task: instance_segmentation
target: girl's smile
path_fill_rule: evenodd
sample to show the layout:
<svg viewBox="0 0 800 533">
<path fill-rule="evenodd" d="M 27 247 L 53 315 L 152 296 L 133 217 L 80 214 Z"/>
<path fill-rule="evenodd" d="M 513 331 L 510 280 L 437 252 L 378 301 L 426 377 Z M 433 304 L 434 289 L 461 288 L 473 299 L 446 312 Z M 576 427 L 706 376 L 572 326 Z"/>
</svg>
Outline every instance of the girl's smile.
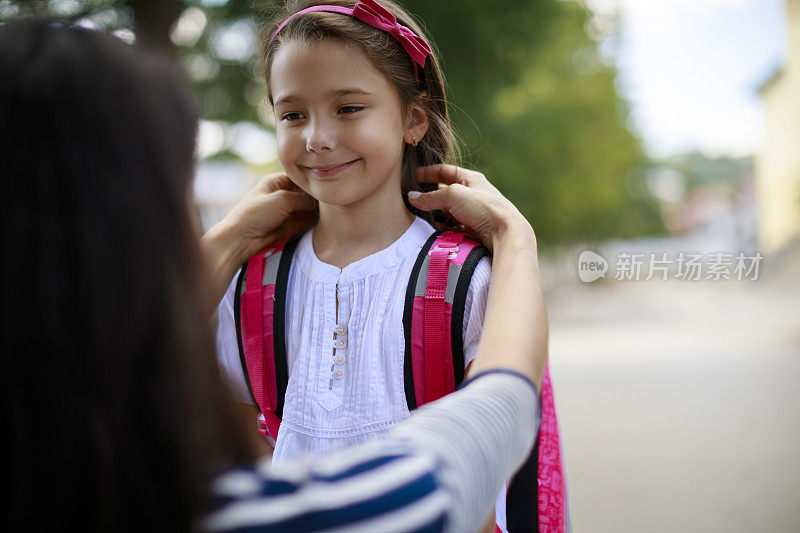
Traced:
<svg viewBox="0 0 800 533">
<path fill-rule="evenodd" d="M 307 167 L 316 177 L 322 179 L 335 176 L 348 169 L 360 160 L 360 158 L 345 163 L 311 167 Z"/>
</svg>

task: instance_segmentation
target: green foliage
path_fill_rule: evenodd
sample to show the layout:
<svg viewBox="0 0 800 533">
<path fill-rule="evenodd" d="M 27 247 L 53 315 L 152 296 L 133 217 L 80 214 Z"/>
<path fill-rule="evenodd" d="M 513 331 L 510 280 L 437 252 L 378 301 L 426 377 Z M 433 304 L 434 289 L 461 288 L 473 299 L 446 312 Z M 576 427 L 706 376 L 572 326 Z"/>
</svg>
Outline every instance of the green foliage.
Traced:
<svg viewBox="0 0 800 533">
<path fill-rule="evenodd" d="M 207 24 L 199 40 L 193 46 L 178 46 L 178 55 L 197 92 L 203 118 L 209 120 L 266 122 L 267 118 L 262 107 L 260 119 L 258 108 L 264 95 L 263 80 L 258 59 L 258 46 L 259 32 L 258 21 L 254 13 L 253 0 L 231 0 L 226 3 L 212 3 L 205 5 L 199 1 L 186 1 L 207 16 Z M 215 46 L 223 36 L 223 32 L 232 30 L 238 24 L 244 37 L 252 37 L 253 45 L 248 56 L 243 58 L 228 58 L 220 56 Z M 198 76 L 194 73 L 208 71 L 209 76 Z M 199 64 L 200 68 L 190 68 L 195 64 Z"/>
<path fill-rule="evenodd" d="M 662 162 L 663 166 L 680 172 L 685 177 L 687 193 L 714 184 L 720 184 L 732 190 L 738 190 L 742 185 L 743 181 L 753 175 L 753 160 L 751 156 L 735 158 L 730 156 L 710 157 L 698 151 L 693 151 L 688 153 L 675 155 Z"/>
</svg>

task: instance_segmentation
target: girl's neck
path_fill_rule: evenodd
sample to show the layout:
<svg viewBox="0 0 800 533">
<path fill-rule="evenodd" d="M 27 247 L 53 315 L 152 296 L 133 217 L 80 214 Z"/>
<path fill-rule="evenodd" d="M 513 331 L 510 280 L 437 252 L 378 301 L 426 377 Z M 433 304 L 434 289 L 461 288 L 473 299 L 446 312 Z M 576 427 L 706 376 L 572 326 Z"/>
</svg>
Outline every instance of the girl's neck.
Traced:
<svg viewBox="0 0 800 533">
<path fill-rule="evenodd" d="M 320 203 L 320 212 L 319 221 L 313 230 L 312 241 L 315 253 L 321 261 L 342 268 L 352 263 L 386 248 L 403 235 L 413 222 L 415 216 L 407 210 L 398 191 L 387 198 L 370 198 L 351 206 L 336 206 Z"/>
</svg>

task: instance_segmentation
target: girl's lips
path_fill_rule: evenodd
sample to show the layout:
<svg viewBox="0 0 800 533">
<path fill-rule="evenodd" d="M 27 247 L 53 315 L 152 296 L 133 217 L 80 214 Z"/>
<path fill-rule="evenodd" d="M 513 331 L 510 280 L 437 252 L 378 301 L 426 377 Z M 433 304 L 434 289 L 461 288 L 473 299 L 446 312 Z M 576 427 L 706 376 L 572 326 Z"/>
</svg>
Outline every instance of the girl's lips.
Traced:
<svg viewBox="0 0 800 533">
<path fill-rule="evenodd" d="M 351 166 L 360 159 L 357 159 L 337 166 L 327 167 L 307 167 L 318 177 L 327 177 L 335 175 L 345 170 Z"/>
</svg>

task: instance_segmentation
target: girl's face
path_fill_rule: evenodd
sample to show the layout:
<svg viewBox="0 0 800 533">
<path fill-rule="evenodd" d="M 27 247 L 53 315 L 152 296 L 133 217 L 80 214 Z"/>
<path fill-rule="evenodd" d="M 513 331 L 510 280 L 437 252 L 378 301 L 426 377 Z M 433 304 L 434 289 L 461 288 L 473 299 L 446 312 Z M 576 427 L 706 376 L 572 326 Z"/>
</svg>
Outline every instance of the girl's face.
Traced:
<svg viewBox="0 0 800 533">
<path fill-rule="evenodd" d="M 271 87 L 275 113 L 278 155 L 281 165 L 292 181 L 322 203 L 339 206 L 354 206 L 372 198 L 385 198 L 400 192 L 400 179 L 404 137 L 410 143 L 412 134 L 421 139 L 419 128 L 407 127 L 402 113 L 400 99 L 392 85 L 357 48 L 333 40 L 311 45 L 289 41 L 277 51 L 271 67 Z"/>
</svg>

